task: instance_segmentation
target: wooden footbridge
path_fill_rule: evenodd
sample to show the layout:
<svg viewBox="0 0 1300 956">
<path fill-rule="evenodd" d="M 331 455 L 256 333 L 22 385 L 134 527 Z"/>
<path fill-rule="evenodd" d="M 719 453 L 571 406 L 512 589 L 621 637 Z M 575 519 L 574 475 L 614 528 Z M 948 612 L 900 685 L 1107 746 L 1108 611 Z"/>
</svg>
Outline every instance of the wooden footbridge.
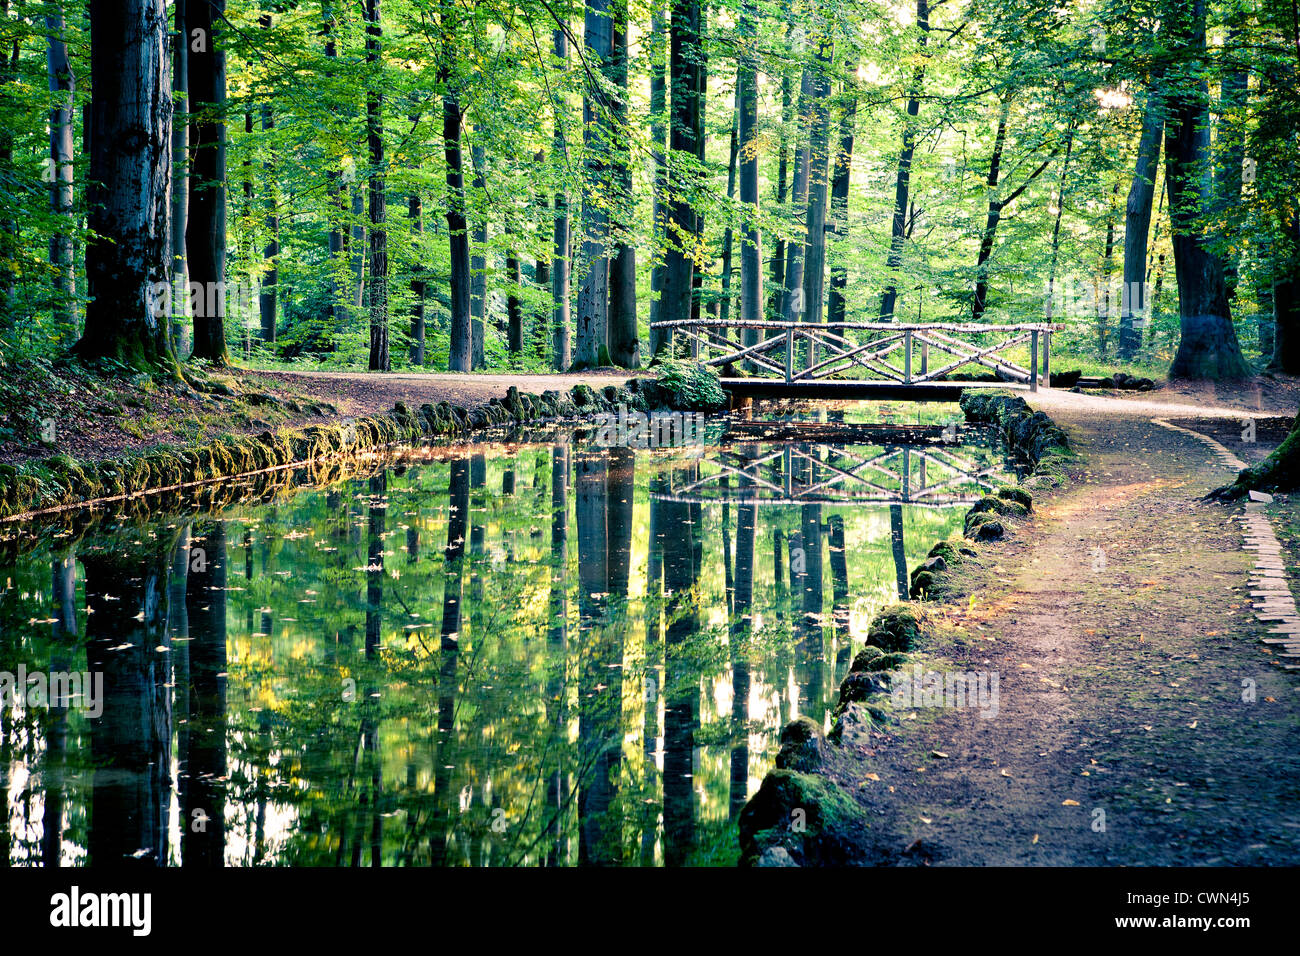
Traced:
<svg viewBox="0 0 1300 956">
<path fill-rule="evenodd" d="M 1051 334 L 1064 326 L 1041 323 L 1012 324 L 839 322 L 835 323 L 702 319 L 652 323 L 653 329 L 670 330 L 695 359 L 720 369 L 722 386 L 736 396 L 772 398 L 883 398 L 954 401 L 963 389 L 991 384 L 954 375 L 960 369 L 987 368 L 999 376 L 999 385 L 1026 385 L 1031 392 L 1050 385 Z"/>
</svg>

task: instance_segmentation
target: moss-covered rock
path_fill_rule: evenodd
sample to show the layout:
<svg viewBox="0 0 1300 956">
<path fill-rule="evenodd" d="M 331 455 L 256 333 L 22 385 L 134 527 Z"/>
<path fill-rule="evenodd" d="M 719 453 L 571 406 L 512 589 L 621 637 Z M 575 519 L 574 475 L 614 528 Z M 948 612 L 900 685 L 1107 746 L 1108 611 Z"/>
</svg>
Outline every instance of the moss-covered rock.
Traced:
<svg viewBox="0 0 1300 956">
<path fill-rule="evenodd" d="M 742 810 L 738 826 L 743 865 L 756 865 L 769 848 L 782 847 L 798 865 L 831 866 L 849 864 L 859 859 L 862 839 L 869 826 L 864 813 L 851 796 L 826 777 L 778 768 L 767 775 L 758 791 Z"/>
<path fill-rule="evenodd" d="M 873 620 L 868 631 L 867 643 L 880 648 L 886 652 L 906 652 L 914 646 L 921 636 L 924 619 L 921 613 L 917 609 L 905 604 L 897 604 L 882 609 Z"/>
<path fill-rule="evenodd" d="M 807 716 L 803 716 L 786 725 L 781 734 L 780 747 L 774 762 L 778 768 L 792 770 L 804 773 L 812 773 L 821 768 L 824 762 L 826 742 L 818 724 Z"/>
</svg>

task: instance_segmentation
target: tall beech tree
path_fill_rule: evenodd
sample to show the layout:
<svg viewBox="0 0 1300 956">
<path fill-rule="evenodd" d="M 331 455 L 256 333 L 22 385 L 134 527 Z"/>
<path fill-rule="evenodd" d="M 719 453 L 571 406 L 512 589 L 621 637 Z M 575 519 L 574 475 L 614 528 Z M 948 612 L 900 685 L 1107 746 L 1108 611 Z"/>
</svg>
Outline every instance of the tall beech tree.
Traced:
<svg viewBox="0 0 1300 956">
<path fill-rule="evenodd" d="M 443 135 L 448 199 L 446 215 L 449 239 L 451 316 L 448 367 L 450 371 L 469 371 L 471 367 L 470 258 L 462 161 L 461 134 L 464 114 L 461 104 L 460 80 L 455 54 L 457 11 L 444 12 L 441 21 L 443 60 L 441 72 L 443 107 Z"/>
<path fill-rule="evenodd" d="M 388 251 L 386 222 L 385 161 L 381 59 L 382 27 L 380 17 L 380 0 L 366 0 L 366 59 L 370 76 L 367 97 L 366 120 L 370 167 L 368 186 L 370 284 L 369 295 L 370 333 L 369 370 L 389 371 L 391 365 L 389 352 Z"/>
<path fill-rule="evenodd" d="M 583 275 L 579 288 L 572 369 L 586 369 L 611 364 L 607 342 L 610 298 L 609 213 L 615 188 L 606 183 L 605 175 L 615 133 L 612 123 L 613 105 L 603 85 L 593 75 L 586 85 L 583 105 L 584 189 L 581 211 L 581 260 Z M 585 57 L 589 69 L 600 73 L 603 80 L 614 80 L 613 47 L 614 31 L 610 0 L 587 0 L 583 33 Z"/>
<path fill-rule="evenodd" d="M 1211 199 L 1209 178 L 1210 128 L 1208 113 L 1208 82 L 1197 67 L 1206 50 L 1206 0 L 1170 0 L 1167 11 L 1172 40 L 1183 59 L 1182 70 L 1170 78 L 1165 136 L 1167 181 L 1176 279 L 1178 285 L 1181 338 L 1169 375 L 1175 378 L 1208 379 L 1237 379 L 1250 375 L 1233 327 L 1222 260 L 1210 248 L 1210 239 L 1198 217 Z"/>
<path fill-rule="evenodd" d="M 101 3 L 90 5 L 92 99 L 88 117 L 89 183 L 87 192 L 88 224 L 93 237 L 87 245 L 86 264 L 89 297 L 84 331 L 74 350 L 86 359 L 108 358 L 141 371 L 175 364 L 166 332 L 166 298 L 158 292 L 168 286 L 170 258 L 168 222 L 171 169 L 171 97 L 168 75 L 167 17 L 163 0 L 125 0 L 113 8 Z"/>
</svg>

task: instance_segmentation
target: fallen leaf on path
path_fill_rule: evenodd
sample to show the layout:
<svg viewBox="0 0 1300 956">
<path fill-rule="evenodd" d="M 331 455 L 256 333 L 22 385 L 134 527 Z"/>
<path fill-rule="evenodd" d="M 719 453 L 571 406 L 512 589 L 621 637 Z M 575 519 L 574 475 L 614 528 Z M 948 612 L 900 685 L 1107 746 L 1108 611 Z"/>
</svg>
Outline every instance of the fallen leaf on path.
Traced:
<svg viewBox="0 0 1300 956">
<path fill-rule="evenodd" d="M 1036 845 L 1039 841 L 1039 834 L 1035 833 L 1033 837 L 1031 843 Z"/>
<path fill-rule="evenodd" d="M 1062 806 L 1080 806 L 1080 803 L 1078 801 L 1071 799 L 1067 799 L 1063 801 Z"/>
<path fill-rule="evenodd" d="M 931 751 L 931 756 L 937 758 L 944 759 L 948 758 L 949 754 L 936 750 Z"/>
</svg>

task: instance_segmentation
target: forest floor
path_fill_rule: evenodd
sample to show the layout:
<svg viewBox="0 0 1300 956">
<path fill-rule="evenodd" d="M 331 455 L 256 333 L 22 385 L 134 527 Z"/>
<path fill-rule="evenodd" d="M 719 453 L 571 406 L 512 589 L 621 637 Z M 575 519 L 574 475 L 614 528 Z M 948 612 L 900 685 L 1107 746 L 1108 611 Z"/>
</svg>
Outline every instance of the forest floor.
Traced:
<svg viewBox="0 0 1300 956">
<path fill-rule="evenodd" d="M 497 374 L 322 372 L 231 369 L 227 378 L 233 395 L 201 393 L 182 385 L 148 380 L 109 379 L 65 369 L 15 367 L 6 371 L 0 391 L 0 463 L 17 464 L 62 453 L 79 460 L 96 460 L 157 450 L 176 450 L 205 443 L 226 435 L 254 435 L 269 430 L 307 426 L 391 410 L 398 400 L 412 407 L 444 400 L 467 407 L 504 397 L 510 385 L 538 394 L 548 389 L 567 390 L 582 381 L 597 388 L 622 383 L 638 373 L 620 369 L 580 374 Z"/>
<path fill-rule="evenodd" d="M 1253 561 L 1243 548 L 1242 505 L 1207 504 L 1201 496 L 1235 476 L 1202 441 L 1151 422 L 1156 416 L 1215 438 L 1248 463 L 1263 457 L 1283 436 L 1295 409 L 1293 387 L 1183 387 L 1123 400 L 1056 390 L 1026 397 L 1062 425 L 1082 459 L 1079 480 L 1036 501 L 1036 515 L 1008 540 L 990 545 L 962 565 L 958 598 L 932 605 L 939 633 L 919 657 L 927 669 L 992 672 L 1000 676 L 998 713 L 987 719 L 971 708 L 919 708 L 853 760 L 846 783 L 873 812 L 874 852 L 899 853 L 916 863 L 948 865 L 1241 865 L 1300 864 L 1300 673 L 1280 670 L 1259 640 L 1267 628 L 1254 618 L 1247 583 Z M 1264 508 L 1283 540 L 1292 581 L 1300 564 L 1300 496 L 1280 496 Z M 1243 442 L 1241 419 L 1257 416 L 1256 443 Z"/>
</svg>

